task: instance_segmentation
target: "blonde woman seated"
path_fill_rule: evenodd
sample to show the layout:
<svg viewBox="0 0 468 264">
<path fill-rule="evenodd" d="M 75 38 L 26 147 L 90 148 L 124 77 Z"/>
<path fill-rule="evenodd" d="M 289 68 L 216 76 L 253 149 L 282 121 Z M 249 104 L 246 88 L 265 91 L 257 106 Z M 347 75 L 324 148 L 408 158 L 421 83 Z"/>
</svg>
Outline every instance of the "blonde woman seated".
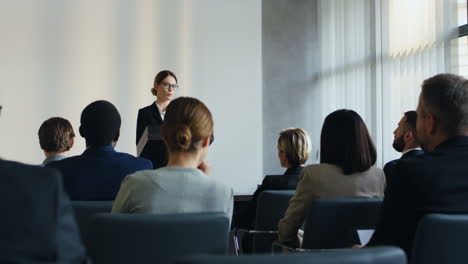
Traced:
<svg viewBox="0 0 468 264">
<path fill-rule="evenodd" d="M 278 228 L 280 241 L 293 246 L 298 246 L 297 233 L 304 220 L 307 206 L 313 199 L 324 198 L 359 198 L 384 197 L 385 177 L 383 170 L 373 167 L 376 161 L 376 150 L 365 124 L 359 115 L 355 111 L 343 109 L 335 111 L 327 116 L 322 127 L 320 164 L 312 165 L 305 167 L 302 172 L 296 190 L 283 219 L 280 220 Z"/>
<path fill-rule="evenodd" d="M 127 176 L 124 180 L 114 203 L 112 212 L 119 213 L 149 213 L 162 214 L 185 213 L 214 212 L 224 212 L 230 219 L 232 215 L 233 203 L 233 190 L 209 176 L 209 167 L 205 161 L 213 131 L 213 120 L 209 109 L 200 101 L 194 98 L 186 97 L 181 97 L 172 101 L 167 108 L 164 122 L 161 128 L 161 134 L 169 152 L 167 166 L 154 170 L 141 171 Z"/>
<path fill-rule="evenodd" d="M 283 175 L 266 176 L 263 180 L 261 185 L 259 185 L 253 195 L 252 199 L 247 202 L 244 208 L 240 208 L 239 213 L 235 213 L 235 218 L 234 225 L 239 228 L 249 229 L 253 229 L 256 216 L 257 202 L 260 195 L 263 191 L 270 190 L 295 190 L 298 182 L 300 173 L 304 167 L 305 162 L 308 160 L 311 150 L 311 145 L 310 138 L 307 132 L 300 128 L 289 128 L 280 132 L 277 144 L 278 157 L 281 167 L 286 168 L 286 170 Z"/>
</svg>

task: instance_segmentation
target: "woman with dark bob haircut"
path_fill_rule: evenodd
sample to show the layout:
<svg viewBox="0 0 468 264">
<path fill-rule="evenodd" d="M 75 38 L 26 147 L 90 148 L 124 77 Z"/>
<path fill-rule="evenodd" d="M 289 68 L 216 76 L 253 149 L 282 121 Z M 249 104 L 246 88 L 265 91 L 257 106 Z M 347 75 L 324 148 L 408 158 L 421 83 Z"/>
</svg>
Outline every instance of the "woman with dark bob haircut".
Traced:
<svg viewBox="0 0 468 264">
<path fill-rule="evenodd" d="M 373 167 L 376 161 L 376 150 L 365 124 L 361 117 L 353 110 L 342 109 L 329 114 L 324 121 L 321 134 L 321 147 L 320 164 L 316 164 L 305 167 L 302 172 L 296 190 L 283 219 L 279 222 L 279 239 L 283 242 L 298 246 L 297 232 L 304 220 L 307 206 L 313 199 L 326 198 L 373 198 L 383 197 L 385 185 L 385 176 L 383 170 Z"/>
</svg>

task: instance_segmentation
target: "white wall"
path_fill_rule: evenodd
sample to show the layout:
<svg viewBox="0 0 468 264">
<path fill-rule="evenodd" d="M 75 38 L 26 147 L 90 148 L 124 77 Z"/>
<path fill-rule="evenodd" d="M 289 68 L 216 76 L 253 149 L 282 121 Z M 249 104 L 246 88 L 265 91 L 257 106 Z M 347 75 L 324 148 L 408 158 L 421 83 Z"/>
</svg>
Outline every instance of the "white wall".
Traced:
<svg viewBox="0 0 468 264">
<path fill-rule="evenodd" d="M 194 96 L 205 102 L 214 114 L 216 139 L 208 158 L 212 165 L 212 174 L 233 187 L 237 193 L 250 193 L 262 177 L 262 141 L 261 0 L 140 0 L 136 1 L 110 0 L 88 0 L 72 1 L 50 0 L 2 0 L 0 11 L 0 31 L 2 38 L 0 45 L 0 104 L 4 106 L 0 122 L 0 157 L 35 164 L 44 160 L 38 143 L 37 130 L 44 120 L 53 116 L 61 116 L 70 120 L 77 134 L 80 114 L 83 108 L 92 101 L 100 99 L 108 100 L 116 105 L 122 116 L 121 138 L 116 150 L 135 154 L 135 131 L 137 110 L 151 103 L 154 99 L 149 92 L 154 76 L 161 69 L 171 69 L 178 75 L 180 88 L 178 95 Z M 82 153 L 85 147 L 84 140 L 78 135 L 70 156 Z"/>
</svg>

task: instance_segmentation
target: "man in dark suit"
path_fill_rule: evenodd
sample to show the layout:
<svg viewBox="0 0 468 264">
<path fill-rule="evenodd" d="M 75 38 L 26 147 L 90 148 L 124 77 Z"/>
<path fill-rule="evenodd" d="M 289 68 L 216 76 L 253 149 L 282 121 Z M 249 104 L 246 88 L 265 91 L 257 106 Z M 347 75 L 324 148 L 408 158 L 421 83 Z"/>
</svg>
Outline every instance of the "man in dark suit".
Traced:
<svg viewBox="0 0 468 264">
<path fill-rule="evenodd" d="M 398 161 L 402 159 L 410 158 L 415 156 L 422 155 L 424 152 L 420 149 L 419 144 L 416 140 L 416 123 L 417 115 L 416 111 L 406 111 L 404 115 L 399 122 L 397 128 L 393 131 L 394 137 L 393 148 L 397 151 L 403 153 L 400 159 L 393 160 L 387 163 L 384 167 L 384 171 L 388 182 Z"/>
<path fill-rule="evenodd" d="M 429 213 L 468 213 L 468 161 L 468 80 L 454 74 L 440 74 L 428 79 L 423 82 L 422 88 L 417 109 L 417 139 L 426 154 L 410 159 L 405 159 L 398 162 L 391 180 L 387 186 L 384 199 L 381 219 L 368 245 L 392 245 L 402 247 L 410 258 L 416 228 L 421 217 Z"/>
<path fill-rule="evenodd" d="M 114 148 L 119 137 L 121 121 L 120 115 L 114 105 L 106 101 L 96 101 L 87 106 L 83 111 L 81 115 L 81 125 L 79 129 L 80 135 L 85 138 L 86 142 L 87 148 L 83 154 L 47 164 L 47 166 L 54 167 L 60 170 L 64 176 L 64 184 L 66 192 L 69 194 L 71 200 L 114 200 L 120 187 L 120 185 L 125 176 L 140 170 L 153 169 L 152 163 L 148 160 L 141 158 L 137 158 L 131 155 L 124 153 L 116 152 Z"/>
<path fill-rule="evenodd" d="M 85 251 L 82 245 L 69 201 L 62 188 L 60 174 L 56 170 L 26 165 L 14 162 L 0 160 L 0 174 L 4 183 L 0 186 L 0 210 L 2 214 L 0 218 L 0 263 L 38 263 L 42 261 L 49 263 L 82 263 L 85 259 Z"/>
</svg>

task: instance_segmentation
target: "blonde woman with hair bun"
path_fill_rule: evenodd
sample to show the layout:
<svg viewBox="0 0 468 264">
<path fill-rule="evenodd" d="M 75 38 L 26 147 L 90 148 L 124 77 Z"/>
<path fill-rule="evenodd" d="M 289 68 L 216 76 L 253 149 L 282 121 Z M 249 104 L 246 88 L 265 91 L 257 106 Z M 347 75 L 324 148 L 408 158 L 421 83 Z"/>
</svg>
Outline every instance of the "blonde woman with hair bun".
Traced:
<svg viewBox="0 0 468 264">
<path fill-rule="evenodd" d="M 112 212 L 119 213 L 150 213 L 163 214 L 186 213 L 217 212 L 223 212 L 231 219 L 233 207 L 233 191 L 215 178 L 210 176 L 209 167 L 205 160 L 210 145 L 213 139 L 213 119 L 210 111 L 202 102 L 197 99 L 189 97 L 179 97 L 168 104 L 164 122 L 161 128 L 161 134 L 168 151 L 168 161 L 167 166 L 154 170 L 141 171 L 127 176 L 122 183 L 121 187 L 113 206 Z"/>
</svg>

